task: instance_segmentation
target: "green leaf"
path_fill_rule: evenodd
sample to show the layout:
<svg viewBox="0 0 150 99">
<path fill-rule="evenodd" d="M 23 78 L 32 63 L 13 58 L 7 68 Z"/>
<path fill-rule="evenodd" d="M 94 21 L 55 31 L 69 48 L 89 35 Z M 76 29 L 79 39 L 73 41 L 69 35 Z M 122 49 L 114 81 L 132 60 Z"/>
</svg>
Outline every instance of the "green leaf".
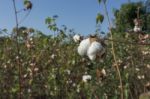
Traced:
<svg viewBox="0 0 150 99">
<path fill-rule="evenodd" d="M 98 13 L 96 19 L 96 24 L 101 23 L 103 22 L 104 18 L 104 16 L 102 14 Z"/>
<path fill-rule="evenodd" d="M 99 5 L 101 2 L 101 0 L 98 0 Z"/>
<path fill-rule="evenodd" d="M 45 23 L 46 24 L 51 24 L 52 20 L 52 19 L 53 18 L 50 17 L 46 18 Z"/>
<path fill-rule="evenodd" d="M 13 88 L 10 90 L 14 93 L 15 93 L 19 90 L 17 88 Z"/>
<path fill-rule="evenodd" d="M 24 0 L 24 5 L 26 5 L 29 1 L 30 0 Z"/>
<path fill-rule="evenodd" d="M 53 25 L 53 29 L 52 29 L 54 32 L 58 30 L 58 28 L 54 26 Z"/>
<path fill-rule="evenodd" d="M 32 5 L 31 1 L 27 0 L 24 0 L 24 5 L 28 11 L 29 8 L 31 10 L 32 9 Z"/>
<path fill-rule="evenodd" d="M 7 32 L 7 29 L 4 29 L 1 31 L 6 32 Z"/>
<path fill-rule="evenodd" d="M 29 81 L 29 85 L 31 85 L 33 81 L 33 79 L 30 79 Z"/>
</svg>

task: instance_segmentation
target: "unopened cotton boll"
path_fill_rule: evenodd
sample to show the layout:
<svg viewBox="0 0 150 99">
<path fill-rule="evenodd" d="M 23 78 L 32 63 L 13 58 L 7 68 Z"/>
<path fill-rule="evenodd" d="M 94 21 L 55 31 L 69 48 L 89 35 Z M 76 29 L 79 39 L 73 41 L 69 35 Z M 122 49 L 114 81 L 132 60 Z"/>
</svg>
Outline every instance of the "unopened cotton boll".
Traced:
<svg viewBox="0 0 150 99">
<path fill-rule="evenodd" d="M 83 40 L 82 40 L 79 45 L 78 48 L 78 54 L 82 56 L 83 56 L 87 55 L 87 51 L 90 46 L 90 39 L 88 38 Z"/>
<path fill-rule="evenodd" d="M 101 43 L 95 41 L 94 43 L 93 41 L 87 52 L 87 54 L 90 60 L 93 60 L 91 61 L 95 60 L 97 56 L 101 56 L 104 52 L 103 45 L 102 47 Z"/>
<path fill-rule="evenodd" d="M 134 26 L 134 30 L 133 28 L 134 32 L 141 32 L 142 31 L 141 27 L 137 26 Z"/>
<path fill-rule="evenodd" d="M 77 35 L 77 34 L 73 36 L 74 43 L 75 41 L 76 43 L 79 42 L 81 37 L 79 36 L 81 35 Z"/>
</svg>

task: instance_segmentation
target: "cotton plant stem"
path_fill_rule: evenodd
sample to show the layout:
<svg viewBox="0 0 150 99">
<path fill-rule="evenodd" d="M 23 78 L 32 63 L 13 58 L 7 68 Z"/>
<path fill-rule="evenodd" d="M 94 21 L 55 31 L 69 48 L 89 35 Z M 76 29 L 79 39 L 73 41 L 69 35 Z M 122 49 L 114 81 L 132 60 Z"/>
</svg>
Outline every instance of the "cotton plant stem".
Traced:
<svg viewBox="0 0 150 99">
<path fill-rule="evenodd" d="M 120 99 L 124 99 L 124 96 L 123 87 L 121 75 L 118 63 L 117 62 L 116 55 L 115 54 L 114 43 L 115 42 L 111 41 L 112 51 L 112 53 L 116 66 L 117 73 L 119 77 L 120 87 L 120 95 L 121 95 Z M 110 37 L 113 41 L 113 37 L 111 29 L 112 28 L 110 20 L 107 9 L 105 1 L 103 0 L 104 8 L 107 19 L 109 24 Z"/>
<path fill-rule="evenodd" d="M 19 82 L 19 99 L 22 99 L 22 76 L 21 72 L 22 74 L 22 69 L 20 59 L 20 57 L 19 50 L 20 52 L 19 48 L 18 35 L 18 26 L 19 28 L 18 21 L 17 11 L 16 7 L 15 0 L 12 0 L 13 2 L 14 9 L 15 13 L 16 27 L 16 38 L 15 36 L 16 41 L 17 55 L 18 55 L 17 58 L 18 71 L 19 73 L 18 72 Z"/>
</svg>

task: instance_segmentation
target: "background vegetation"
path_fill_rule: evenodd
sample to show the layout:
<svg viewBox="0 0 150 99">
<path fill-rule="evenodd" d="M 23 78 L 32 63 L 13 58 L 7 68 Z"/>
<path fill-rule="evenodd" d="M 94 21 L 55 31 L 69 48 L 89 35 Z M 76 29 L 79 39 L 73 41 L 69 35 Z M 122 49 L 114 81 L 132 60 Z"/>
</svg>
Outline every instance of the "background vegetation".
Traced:
<svg viewBox="0 0 150 99">
<path fill-rule="evenodd" d="M 86 57 L 82 57 L 78 55 L 77 50 L 78 44 L 75 43 L 72 38 L 75 33 L 72 29 L 68 29 L 67 26 L 58 27 L 56 22 L 58 17 L 59 16 L 55 16 L 46 18 L 45 22 L 50 30 L 55 35 L 46 35 L 39 30 L 36 30 L 29 27 L 21 27 L 17 25 L 13 30 L 11 35 L 5 36 L 0 36 L 0 99 L 12 99 L 16 98 L 25 99 L 120 99 L 122 93 L 123 95 L 122 99 L 138 99 L 140 94 L 146 92 L 150 91 L 150 43 L 148 38 L 143 44 L 139 43 L 138 34 L 134 33 L 127 33 L 125 29 L 133 28 L 133 19 L 137 17 L 136 10 L 137 12 L 137 7 L 141 6 L 141 12 L 140 18 L 142 18 L 144 22 L 143 27 L 145 31 L 149 31 L 149 23 L 150 17 L 149 12 L 145 9 L 146 5 L 141 2 L 135 3 L 123 4 L 120 9 L 115 10 L 114 13 L 115 16 L 113 28 L 111 28 L 111 34 L 112 38 L 106 40 L 107 46 L 107 53 L 105 58 L 101 61 L 91 61 Z M 91 75 L 91 80 L 84 82 L 82 79 L 83 75 Z M 99 12 L 97 19 L 98 24 L 103 21 L 104 17 Z M 6 28 L 0 31 L 3 34 L 7 33 Z M 99 3 L 102 2 L 107 6 L 105 0 L 99 0 Z M 114 60 L 113 51 L 115 53 L 116 60 Z M 118 75 L 117 68 L 118 68 L 120 73 L 120 77 Z M 112 52 L 112 40 L 113 42 L 113 50 Z M 120 78 L 122 84 L 120 87 Z M 26 9 L 31 11 L 31 8 Z M 98 34 L 101 35 L 101 34 L 98 30 Z M 124 90 L 120 91 L 121 87 Z M 25 1 L 25 5 L 28 3 Z M 102 70 L 106 72 L 105 74 Z M 107 8 L 106 13 L 107 15 Z"/>
</svg>

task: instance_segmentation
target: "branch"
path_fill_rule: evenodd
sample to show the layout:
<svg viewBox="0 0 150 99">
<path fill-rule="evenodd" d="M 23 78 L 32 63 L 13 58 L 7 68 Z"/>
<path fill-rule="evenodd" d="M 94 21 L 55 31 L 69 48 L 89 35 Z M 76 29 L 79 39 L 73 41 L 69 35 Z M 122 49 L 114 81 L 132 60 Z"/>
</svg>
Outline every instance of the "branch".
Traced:
<svg viewBox="0 0 150 99">
<path fill-rule="evenodd" d="M 120 87 L 120 92 L 121 96 L 120 99 L 124 99 L 123 94 L 124 94 L 123 89 L 122 79 L 121 76 L 119 66 L 117 62 L 116 56 L 115 53 L 114 45 L 113 41 L 111 41 L 112 50 L 112 54 L 116 65 L 116 69 L 119 77 Z M 109 25 L 109 29 L 111 37 L 111 39 L 113 39 L 113 37 L 111 29 L 112 28 L 110 20 L 107 9 L 105 1 L 103 0 L 104 7 L 105 13 L 106 14 Z"/>
<path fill-rule="evenodd" d="M 16 38 L 15 36 L 16 42 L 17 53 L 18 57 L 17 55 L 18 59 L 17 57 L 17 62 L 19 74 L 18 73 L 19 81 L 19 99 L 22 99 L 22 76 L 21 72 L 22 74 L 22 69 L 20 60 L 20 56 L 19 52 L 20 52 L 18 38 L 18 26 L 19 28 L 18 20 L 17 11 L 16 7 L 15 0 L 12 0 L 14 8 L 15 15 L 16 25 Z"/>
</svg>

